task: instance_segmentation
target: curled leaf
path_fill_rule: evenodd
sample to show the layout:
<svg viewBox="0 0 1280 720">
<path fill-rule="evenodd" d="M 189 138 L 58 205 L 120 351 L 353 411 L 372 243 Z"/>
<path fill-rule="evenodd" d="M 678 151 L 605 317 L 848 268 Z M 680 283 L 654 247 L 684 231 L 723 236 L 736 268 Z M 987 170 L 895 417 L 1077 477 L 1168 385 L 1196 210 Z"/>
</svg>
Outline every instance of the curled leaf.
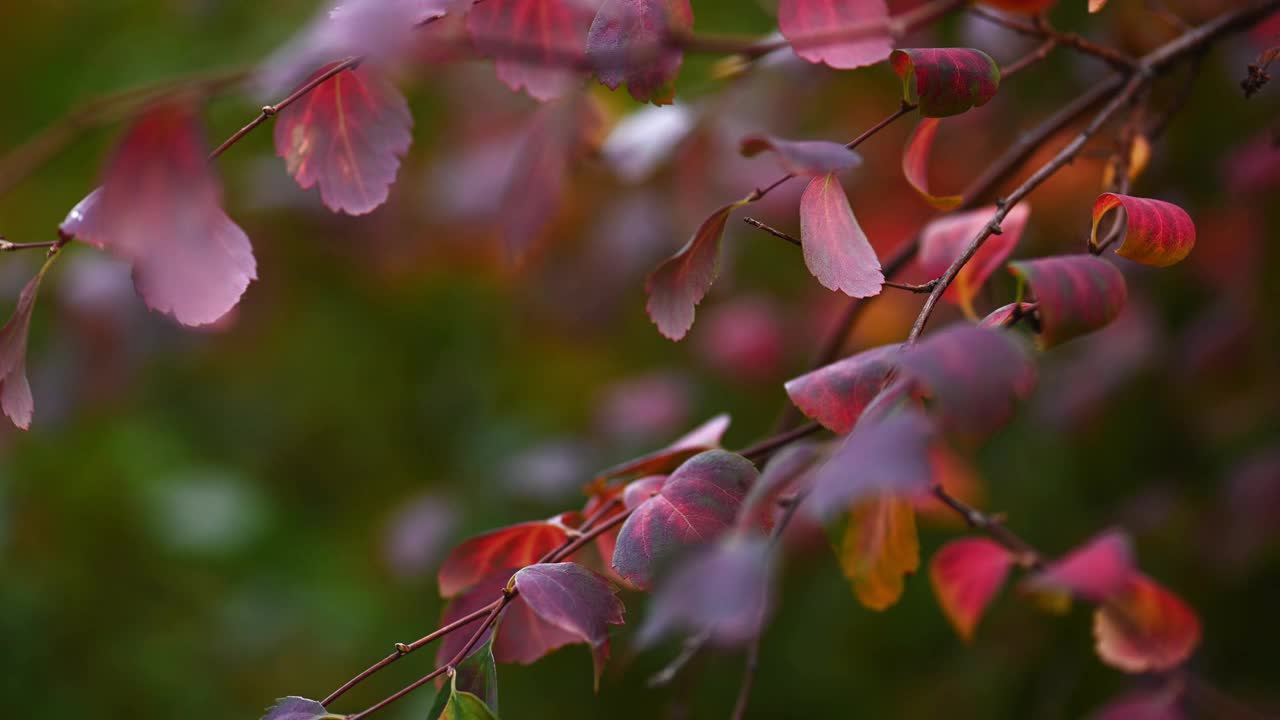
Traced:
<svg viewBox="0 0 1280 720">
<path fill-rule="evenodd" d="M 711 541 L 732 527 L 742 500 L 758 476 L 754 465 L 740 455 L 721 450 L 711 450 L 695 456 L 684 463 L 663 484 L 659 492 L 641 503 L 623 525 L 619 534 L 611 564 L 621 577 L 641 589 L 649 588 L 659 567 L 689 547 Z"/>
<path fill-rule="evenodd" d="M 603 577 L 574 563 L 563 562 L 528 566 L 518 571 L 513 578 L 515 586 L 532 611 L 544 621 L 577 638 L 591 647 L 594 667 L 594 678 L 597 688 L 603 666 L 609 655 L 608 625 L 623 624 L 624 607 L 615 595 L 616 591 Z"/>
<path fill-rule="evenodd" d="M 915 513 L 911 499 L 885 494 L 880 494 L 858 501 L 852 508 L 840 546 L 839 559 L 842 570 L 859 601 L 871 610 L 884 610 L 896 603 L 903 593 L 905 576 L 913 573 L 919 568 L 919 544 L 915 521 Z"/>
<path fill-rule="evenodd" d="M 928 118 L 946 117 L 963 113 L 972 108 L 984 105 L 996 94 L 1000 81 L 1000 69 L 991 57 L 979 50 L 968 48 L 946 48 L 942 49 L 896 49 L 890 56 L 891 65 L 903 81 L 904 101 L 917 105 L 922 116 Z"/>
<path fill-rule="evenodd" d="M 674 95 L 674 81 L 683 60 L 683 51 L 667 41 L 672 32 L 690 30 L 693 24 L 693 12 L 688 0 L 604 0 L 591 25 L 587 42 L 587 55 L 596 68 L 596 74 L 600 81 L 611 89 L 616 89 L 625 81 L 633 98 L 640 102 L 652 102 L 659 105 L 671 103 Z"/>
<path fill-rule="evenodd" d="M 840 143 L 820 140 L 800 141 L 786 140 L 767 135 L 758 134 L 744 137 L 740 140 L 741 155 L 752 157 L 764 152 L 775 153 L 783 170 L 796 175 L 822 175 L 856 167 L 862 163 L 861 155 Z"/>
<path fill-rule="evenodd" d="M 677 341 L 684 337 L 693 324 L 696 306 L 705 296 L 717 276 L 720 242 L 729 214 L 742 203 L 733 203 L 720 208 L 705 220 L 685 246 L 657 267 L 646 280 L 646 291 L 649 296 L 646 306 L 648 314 L 663 335 L 669 339 Z"/>
<path fill-rule="evenodd" d="M 892 49 L 892 40 L 889 30 L 889 13 L 885 0 L 780 0 L 778 7 L 778 24 L 781 32 L 798 56 L 811 63 L 824 63 L 835 69 L 853 69 L 878 63 L 888 57 Z"/>
<path fill-rule="evenodd" d="M 884 280 L 880 261 L 854 216 L 847 197 L 835 173 L 829 173 L 812 179 L 802 195 L 800 205 L 801 239 L 806 266 L 824 287 L 842 292 L 852 297 L 864 298 L 880 294 Z"/>
<path fill-rule="evenodd" d="M 967 642 L 971 641 L 977 624 L 989 604 L 1001 587 L 1014 561 L 1010 552 L 1002 546 L 987 538 L 965 538 L 948 542 L 934 554 L 930 563 L 930 579 L 944 613 L 959 635 Z"/>
<path fill-rule="evenodd" d="M 972 303 L 987 280 L 1015 249 L 1027 224 L 1030 208 L 1025 204 L 1019 204 L 1009 211 L 1002 224 L 1002 234 L 989 236 L 978 250 L 961 269 L 943 295 L 943 299 L 968 309 L 972 315 Z M 931 222 L 922 230 L 918 255 L 918 262 L 923 272 L 934 277 L 941 276 L 991 220 L 997 209 L 993 206 L 967 212 L 943 216 Z"/>
<path fill-rule="evenodd" d="M 132 263 L 135 288 L 151 309 L 170 315 L 181 324 L 193 326 L 211 324 L 233 309 L 256 274 L 256 264 L 247 235 L 221 210 L 221 186 L 206 160 L 206 151 L 194 112 L 186 106 L 167 104 L 147 110 L 127 132 L 107 166 L 102 186 L 80 201 L 61 225 L 62 232 L 110 251 Z"/>
<path fill-rule="evenodd" d="M 400 160 L 410 146 L 412 121 L 406 101 L 397 89 L 370 67 L 344 70 L 315 88 L 305 97 L 279 112 L 274 130 L 276 154 L 285 160 L 289 172 L 304 190 L 318 185 L 323 203 L 333 211 L 356 215 L 368 213 L 383 203 L 396 176 Z M 330 70 L 332 63 L 313 74 L 312 79 Z"/>
<path fill-rule="evenodd" d="M 829 430 L 841 434 L 851 432 L 866 406 L 880 393 L 891 369 L 895 366 L 901 351 L 901 345 L 893 344 L 867 350 L 788 381 L 784 386 L 788 396 L 805 416 L 817 421 Z"/>
<path fill-rule="evenodd" d="M 1010 271 L 1027 283 L 1036 302 L 1040 321 L 1039 341 L 1042 347 L 1047 348 L 1104 327 L 1119 315 L 1127 302 L 1127 286 L 1121 272 L 1108 262 L 1090 254 L 1080 254 L 1014 262 L 1009 264 Z"/>
<path fill-rule="evenodd" d="M 1094 631 L 1097 652 L 1104 662 L 1125 672 L 1140 673 L 1168 670 L 1184 663 L 1198 645 L 1201 637 L 1201 625 L 1196 613 L 1176 595 L 1142 573 L 1132 572 L 1119 590 L 1111 594 L 1108 600 L 1094 612 Z"/>
<path fill-rule="evenodd" d="M 1142 264 L 1165 268 L 1180 261 L 1191 252 L 1196 240 L 1196 227 L 1187 212 L 1177 205 L 1159 200 L 1104 192 L 1094 203 L 1091 243 L 1096 246 L 1098 227 L 1103 217 L 1113 209 L 1122 208 L 1126 215 L 1124 238 L 1116 254 Z"/>
<path fill-rule="evenodd" d="M 929 188 L 928 171 L 929 159 L 940 121 L 935 118 L 926 118 L 920 121 L 909 137 L 904 148 L 902 167 L 904 176 L 910 185 L 932 206 L 941 210 L 949 210 L 958 207 L 965 199 L 960 195 L 939 196 L 932 194 Z"/>
</svg>

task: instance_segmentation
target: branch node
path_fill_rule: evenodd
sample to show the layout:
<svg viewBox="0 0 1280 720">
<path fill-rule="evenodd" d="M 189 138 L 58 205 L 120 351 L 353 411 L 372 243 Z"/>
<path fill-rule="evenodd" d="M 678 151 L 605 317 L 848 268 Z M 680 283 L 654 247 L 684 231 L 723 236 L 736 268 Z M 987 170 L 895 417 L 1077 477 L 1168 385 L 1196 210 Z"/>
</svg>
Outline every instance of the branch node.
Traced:
<svg viewBox="0 0 1280 720">
<path fill-rule="evenodd" d="M 411 652 L 412 650 L 406 643 L 398 642 L 394 644 L 395 650 L 401 655 L 405 655 Z"/>
<path fill-rule="evenodd" d="M 261 109 L 262 115 L 268 118 L 274 117 L 279 111 L 277 107 L 273 105 L 264 105 Z"/>
</svg>

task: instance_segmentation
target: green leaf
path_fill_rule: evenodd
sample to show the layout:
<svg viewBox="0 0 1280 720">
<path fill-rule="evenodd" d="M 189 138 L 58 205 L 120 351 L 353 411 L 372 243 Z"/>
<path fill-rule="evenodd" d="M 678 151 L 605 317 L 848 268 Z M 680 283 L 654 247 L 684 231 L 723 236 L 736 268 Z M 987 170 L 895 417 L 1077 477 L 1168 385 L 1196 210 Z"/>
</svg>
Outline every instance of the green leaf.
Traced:
<svg viewBox="0 0 1280 720">
<path fill-rule="evenodd" d="M 455 667 L 449 688 L 438 693 L 427 720 L 463 720 L 475 718 L 495 718 L 498 705 L 498 688 L 495 662 L 492 651 L 492 634 L 489 639 Z"/>
</svg>

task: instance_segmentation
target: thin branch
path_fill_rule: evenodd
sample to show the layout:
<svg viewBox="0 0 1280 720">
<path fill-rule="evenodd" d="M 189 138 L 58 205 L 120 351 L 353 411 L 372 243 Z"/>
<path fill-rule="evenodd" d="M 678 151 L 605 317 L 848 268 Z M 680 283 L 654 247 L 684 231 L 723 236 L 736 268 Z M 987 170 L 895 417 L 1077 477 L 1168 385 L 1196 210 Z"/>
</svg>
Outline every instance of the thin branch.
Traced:
<svg viewBox="0 0 1280 720">
<path fill-rule="evenodd" d="M 1137 67 L 1137 62 L 1132 58 L 1113 48 L 1095 43 L 1075 33 L 1061 32 L 1052 27 L 1043 16 L 1037 16 L 1033 23 L 993 11 L 983 6 L 975 6 L 969 9 L 974 16 L 1025 35 L 1053 40 L 1058 44 L 1103 61 L 1118 70 L 1131 71 Z"/>
<path fill-rule="evenodd" d="M 1001 82 L 1006 81 L 1016 74 L 1044 60 L 1061 43 L 1058 39 L 1050 37 L 1035 49 L 1018 59 L 1001 68 L 1000 73 Z"/>
<path fill-rule="evenodd" d="M 0 252 L 10 252 L 28 249 L 47 248 L 51 249 L 61 245 L 60 241 L 47 241 L 37 242 L 17 243 L 11 242 L 0 236 Z"/>
<path fill-rule="evenodd" d="M 762 230 L 772 235 L 798 247 L 802 247 L 801 241 L 787 233 L 777 229 L 752 217 L 744 217 L 743 221 L 747 224 Z"/>
<path fill-rule="evenodd" d="M 921 284 L 914 284 L 902 283 L 886 280 L 884 286 L 913 293 L 922 294 L 929 293 L 937 284 L 937 279 Z"/>
</svg>

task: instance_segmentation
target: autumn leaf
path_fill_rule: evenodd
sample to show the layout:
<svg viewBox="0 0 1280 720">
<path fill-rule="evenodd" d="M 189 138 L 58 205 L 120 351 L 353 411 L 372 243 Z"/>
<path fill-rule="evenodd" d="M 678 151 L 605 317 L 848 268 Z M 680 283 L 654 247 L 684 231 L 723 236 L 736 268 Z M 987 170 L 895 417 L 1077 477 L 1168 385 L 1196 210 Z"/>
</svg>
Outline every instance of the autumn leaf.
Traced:
<svg viewBox="0 0 1280 720">
<path fill-rule="evenodd" d="M 1123 275 L 1111 263 L 1089 254 L 1040 258 L 1010 263 L 1009 270 L 1028 285 L 1035 301 L 1040 322 L 1039 341 L 1042 348 L 1048 348 L 1106 326 L 1120 314 L 1127 302 L 1127 286 Z"/>
<path fill-rule="evenodd" d="M 1001 234 L 989 236 L 977 251 L 961 269 L 943 295 L 943 299 L 964 308 L 972 316 L 973 301 L 992 274 L 1000 267 L 1016 247 L 1025 229 L 1031 209 L 1024 203 L 1014 207 L 1003 220 Z M 919 266 L 923 272 L 932 277 L 941 277 L 953 262 L 959 258 L 972 240 L 989 224 L 996 211 L 996 207 L 992 206 L 968 212 L 946 215 L 931 222 L 922 230 L 918 254 Z"/>
<path fill-rule="evenodd" d="M 250 282 L 256 279 L 256 264 L 247 235 L 224 213 L 220 205 L 222 189 L 206 160 L 207 152 L 193 111 L 182 105 L 165 104 L 145 112 L 127 132 L 107 166 L 102 185 L 76 205 L 61 226 L 62 232 L 107 250 L 132 263 L 135 288 L 151 309 L 169 314 L 181 324 L 193 326 L 212 324 L 235 306 Z"/>
<path fill-rule="evenodd" d="M 1050 592 L 1067 593 L 1098 603 L 1104 602 L 1125 587 L 1133 571 L 1133 552 L 1131 542 L 1125 533 L 1118 530 L 1110 530 L 1101 534 L 1030 577 L 1021 584 L 1024 589 L 1034 592 Z"/>
<path fill-rule="evenodd" d="M 739 510 L 736 528 L 743 532 L 759 529 L 771 529 L 773 525 L 772 519 L 779 499 L 785 492 L 798 492 L 803 488 L 807 488 L 813 472 L 826 457 L 825 448 L 813 443 L 796 443 L 787 446 L 770 458 L 759 478 L 750 488 Z"/>
<path fill-rule="evenodd" d="M 26 359 L 31 320 L 41 281 L 49 266 L 48 260 L 36 275 L 25 285 L 20 294 L 13 314 L 0 331 L 0 408 L 15 425 L 24 430 L 29 429 L 34 413 L 34 401 L 26 373 Z"/>
<path fill-rule="evenodd" d="M 1094 631 L 1097 652 L 1104 662 L 1125 672 L 1142 673 L 1168 670 L 1184 663 L 1198 645 L 1201 637 L 1201 624 L 1194 611 L 1176 595 L 1142 573 L 1131 572 L 1117 590 L 1112 592 L 1094 614 Z"/>
<path fill-rule="evenodd" d="M 522 596 L 517 595 L 503 612 L 496 630 L 487 630 L 476 643 L 478 649 L 492 638 L 491 650 L 497 663 L 532 664 L 554 650 L 580 641 L 579 637 L 548 622 L 532 611 Z M 452 599 L 445 608 L 440 621 L 442 627 L 487 607 L 500 597 L 514 573 L 510 568 L 490 574 L 465 592 Z M 471 634 L 465 631 L 448 634 L 441 639 L 436 656 L 436 664 L 444 664 L 453 660 L 470 638 Z M 472 654 L 479 651 L 473 647 Z"/>
<path fill-rule="evenodd" d="M 501 81 L 514 91 L 523 90 L 535 99 L 544 102 L 561 97 L 580 84 L 581 75 L 573 66 L 586 61 L 586 41 L 595 13 L 589 4 L 580 0 L 486 0 L 474 4 L 467 15 L 466 25 L 475 46 L 482 54 L 495 58 L 496 72 Z"/>
<path fill-rule="evenodd" d="M 693 636 L 705 635 L 710 643 L 720 647 L 740 647 L 759 635 L 772 603 L 773 566 L 769 556 L 769 541 L 762 536 L 733 534 L 709 547 L 699 549 L 683 560 L 657 584 L 648 614 L 637 635 L 637 644 L 642 647 L 650 645 L 674 630 L 682 630 Z"/>
<path fill-rule="evenodd" d="M 883 417 L 865 417 L 824 464 L 815 473 L 812 489 L 803 507 L 818 518 L 826 519 L 846 510 L 856 502 L 883 494 L 909 497 L 928 489 L 932 479 L 932 469 L 928 455 L 928 449 L 934 437 L 934 429 L 928 418 L 915 409 L 908 408 Z"/>
<path fill-rule="evenodd" d="M 739 507 L 749 487 L 756 481 L 757 473 L 753 464 L 741 456 L 722 450 L 712 450 L 697 455 L 685 462 L 663 484 L 660 491 L 640 504 L 621 527 L 611 564 L 621 577 L 639 589 L 649 588 L 659 568 L 687 548 L 713 540 L 733 526 Z"/>
<path fill-rule="evenodd" d="M 905 144 L 902 160 L 902 167 L 904 176 L 908 182 L 927 203 L 940 210 L 951 210 L 962 204 L 964 200 L 963 195 L 948 195 L 944 196 L 934 195 L 930 189 L 928 170 L 930 156 L 940 122 L 937 118 L 923 118 L 912 132 Z"/>
<path fill-rule="evenodd" d="M 285 160 L 289 172 L 304 190 L 318 185 L 323 203 L 333 211 L 356 215 L 368 213 L 385 202 L 403 156 L 410 146 L 412 121 L 406 102 L 398 90 L 372 69 L 362 66 L 340 72 L 279 113 L 274 131 L 276 154 Z M 316 72 L 312 78 L 331 70 L 331 65 Z"/>
<path fill-rule="evenodd" d="M 589 645 L 592 653 L 594 668 L 594 680 L 598 689 L 599 678 L 609 654 L 608 625 L 623 624 L 624 605 L 616 598 L 616 591 L 603 577 L 574 563 L 561 562 L 533 565 L 522 569 L 514 575 L 514 585 L 531 610 L 545 622 Z"/>
<path fill-rule="evenodd" d="M 930 579 L 939 602 L 946 616 L 961 637 L 967 642 L 971 641 L 979 620 L 1003 583 L 1014 561 L 1010 552 L 994 541 L 984 538 L 965 538 L 951 541 L 935 552 L 930 562 Z"/>
<path fill-rule="evenodd" d="M 447 556 L 437 573 L 441 597 L 451 598 L 474 586 L 485 577 L 496 571 L 505 570 L 511 571 L 537 562 L 545 555 L 560 546 L 568 537 L 567 528 L 576 526 L 582 519 L 577 513 L 567 513 L 545 521 L 521 523 L 482 534 L 464 541 Z"/>
<path fill-rule="evenodd" d="M 842 434 L 852 431 L 865 408 L 882 390 L 889 372 L 896 364 L 902 351 L 899 343 L 866 350 L 788 381 L 784 386 L 789 398 L 805 416 L 818 422 L 831 431 Z"/>
<path fill-rule="evenodd" d="M 884 277 L 878 257 L 855 218 L 844 190 L 835 174 L 829 173 L 812 179 L 801 196 L 800 209 L 801 241 L 806 267 L 823 286 L 859 298 L 870 297 L 881 293 Z"/>
<path fill-rule="evenodd" d="M 817 140 L 799 141 L 787 140 L 762 134 L 744 136 L 740 141 L 740 153 L 747 157 L 753 157 L 764 152 L 774 153 L 785 171 L 795 175 L 823 175 L 856 167 L 862 163 L 861 155 L 841 143 Z"/>
<path fill-rule="evenodd" d="M 267 712 L 261 720 L 339 720 L 342 716 L 329 713 L 323 705 L 316 701 L 296 696 L 280 698 Z"/>
<path fill-rule="evenodd" d="M 706 295 L 718 272 L 720 242 L 729 214 L 744 203 L 738 202 L 720 208 L 705 220 L 685 246 L 657 267 L 648 277 L 645 287 L 648 298 L 646 309 L 651 319 L 665 337 L 674 341 L 682 339 L 693 324 L 696 306 Z"/>
<path fill-rule="evenodd" d="M 882 494 L 858 501 L 852 508 L 839 550 L 839 562 L 860 603 L 872 610 L 884 610 L 896 603 L 903 592 L 905 576 L 915 572 L 919 565 L 919 551 L 914 509 L 910 498 Z"/>
<path fill-rule="evenodd" d="M 1097 233 L 1100 222 L 1111 210 L 1121 208 L 1125 214 L 1125 237 L 1115 254 L 1143 264 L 1164 268 L 1181 261 L 1191 252 L 1196 240 L 1196 228 L 1188 214 L 1179 206 L 1160 200 L 1104 192 L 1094 203 L 1091 245 L 1096 246 L 1098 242 Z"/>
<path fill-rule="evenodd" d="M 683 51 L 667 41 L 673 32 L 691 30 L 693 23 L 693 12 L 688 0 L 605 0 L 592 22 L 587 39 L 587 55 L 596 67 L 596 74 L 600 81 L 611 89 L 616 89 L 625 81 L 632 97 L 640 102 L 652 102 L 659 105 L 672 103 L 674 95 L 674 80 L 683 61 Z"/>
<path fill-rule="evenodd" d="M 778 7 L 778 22 L 780 31 L 800 57 L 811 63 L 824 63 L 836 69 L 853 69 L 878 63 L 888 57 L 892 49 L 892 39 L 889 32 L 889 13 L 885 0 L 780 0 Z"/>
<path fill-rule="evenodd" d="M 889 58 L 893 68 L 903 81 L 904 101 L 918 106 L 920 114 L 928 119 L 956 115 L 986 104 L 996 94 L 1000 81 L 1000 69 L 991 57 L 979 50 L 968 48 L 947 48 L 943 49 L 895 49 Z"/>
</svg>

